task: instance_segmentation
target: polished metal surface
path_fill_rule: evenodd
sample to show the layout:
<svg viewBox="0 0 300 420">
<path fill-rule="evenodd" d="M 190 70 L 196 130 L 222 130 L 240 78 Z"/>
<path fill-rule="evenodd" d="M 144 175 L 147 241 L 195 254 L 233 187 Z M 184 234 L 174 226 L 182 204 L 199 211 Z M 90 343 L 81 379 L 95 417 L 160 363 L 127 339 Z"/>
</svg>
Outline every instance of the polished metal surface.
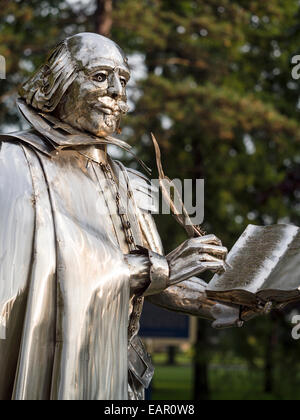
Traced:
<svg viewBox="0 0 300 420">
<path fill-rule="evenodd" d="M 144 297 L 145 296 L 153 295 L 159 293 L 167 288 L 170 284 L 169 280 L 170 278 L 170 269 L 168 261 L 165 257 L 160 255 L 156 253 L 149 249 L 148 254 L 151 266 L 150 267 L 150 271 L 148 274 L 150 277 L 150 285 L 144 293 Z"/>
<path fill-rule="evenodd" d="M 149 182 L 144 175 L 110 159 L 105 148 L 107 144 L 115 144 L 129 151 L 131 146 L 110 136 L 118 130 L 122 114 L 127 113 L 126 84 L 129 78 L 129 71 L 126 57 L 115 43 L 98 35 L 83 33 L 67 39 L 52 52 L 44 65 L 20 90 L 19 108 L 33 127 L 28 131 L 0 136 L 0 212 L 0 399 L 46 399 L 63 400 L 140 399 L 153 374 L 150 358 L 137 337 L 145 290 L 151 302 L 169 309 L 207 318 L 217 322 L 216 327 L 236 325 L 239 318 L 239 309 L 221 305 L 206 298 L 204 282 L 194 276 L 208 270 L 215 272 L 223 269 L 227 251 L 213 235 L 188 240 L 166 257 L 151 213 L 153 203 L 149 201 Z"/>
<path fill-rule="evenodd" d="M 126 85 L 130 76 L 127 59 L 119 47 L 112 41 L 99 35 L 91 33 L 83 33 L 71 37 L 59 44 L 50 54 L 45 64 L 20 88 L 20 96 L 26 100 L 27 104 L 45 112 L 55 112 L 60 119 L 76 128 L 90 132 L 98 136 L 108 135 L 116 131 L 120 122 L 121 115 L 128 112 L 126 101 Z"/>
</svg>

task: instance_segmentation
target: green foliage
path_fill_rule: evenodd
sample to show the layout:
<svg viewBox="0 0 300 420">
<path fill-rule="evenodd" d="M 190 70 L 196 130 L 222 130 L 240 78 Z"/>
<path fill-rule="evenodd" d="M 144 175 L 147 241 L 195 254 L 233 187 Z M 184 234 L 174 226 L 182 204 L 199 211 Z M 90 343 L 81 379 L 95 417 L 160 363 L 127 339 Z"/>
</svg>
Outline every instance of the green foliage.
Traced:
<svg viewBox="0 0 300 420">
<path fill-rule="evenodd" d="M 225 244 L 230 247 L 249 223 L 275 223 L 283 219 L 299 223 L 299 210 L 297 203 L 300 185 L 299 178 L 299 150 L 300 130 L 298 120 L 298 84 L 291 79 L 290 59 L 296 51 L 299 40 L 298 13 L 298 4 L 297 0 L 264 2 L 258 1 L 249 2 L 222 0 L 194 1 L 126 0 L 116 4 L 114 37 L 130 51 L 144 53 L 147 66 L 147 77 L 139 83 L 140 97 L 136 104 L 136 110 L 128 120 L 128 124 L 134 128 L 134 142 L 151 165 L 155 167 L 149 133 L 154 130 L 162 146 L 166 171 L 170 177 L 193 178 L 204 177 L 206 182 L 205 207 L 206 211 L 205 224 L 208 231 L 213 231 L 223 238 Z M 170 235 L 173 229 L 165 217 L 160 224 L 168 239 L 167 248 L 171 248 L 181 234 Z M 164 129 L 164 121 L 167 116 L 170 128 Z"/>
<path fill-rule="evenodd" d="M 263 2 L 259 1 L 199 0 L 121 0 L 115 1 L 113 37 L 129 53 L 144 54 L 147 71 L 146 77 L 137 84 L 138 94 L 134 111 L 127 120 L 126 125 L 134 129 L 134 135 L 129 137 L 142 157 L 155 167 L 153 150 L 149 134 L 153 130 L 161 143 L 166 171 L 170 177 L 193 178 L 204 177 L 206 182 L 205 225 L 207 231 L 217 233 L 229 248 L 248 223 L 274 223 L 283 219 L 299 223 L 299 208 L 297 202 L 300 186 L 299 162 L 298 83 L 292 80 L 290 59 L 297 51 L 299 43 L 298 4 L 297 0 Z M 79 1 L 76 10 L 63 0 L 2 1 L 0 15 L 0 54 L 5 56 L 7 63 L 7 81 L 0 81 L 0 123 L 5 131 L 7 123 L 17 123 L 14 101 L 17 86 L 36 68 L 41 64 L 48 51 L 61 39 L 79 31 L 93 30 L 95 4 L 94 0 L 83 7 Z M 177 225 L 175 229 L 172 218 L 165 216 L 158 219 L 167 250 L 184 238 L 184 234 Z"/>
<path fill-rule="evenodd" d="M 16 0 L 12 1 L 6 0 L 0 0 L 0 54 L 4 56 L 6 60 L 6 66 L 7 80 L 0 80 L 0 101 L 1 105 L 0 114 L 0 119 L 1 131 L 9 129 L 8 124 L 12 124 L 14 127 L 20 125 L 16 112 L 15 103 L 18 85 L 25 81 L 32 72 L 40 66 L 48 53 L 59 41 L 72 34 L 86 30 L 91 26 L 88 21 L 88 15 L 82 6 L 77 8 L 76 13 L 67 2 L 60 0 Z"/>
<path fill-rule="evenodd" d="M 161 145 L 165 170 L 170 178 L 205 178 L 205 229 L 218 235 L 230 248 L 249 223 L 264 224 L 286 221 L 299 224 L 300 166 L 299 83 L 291 79 L 291 57 L 298 52 L 300 37 L 298 0 L 115 0 L 112 37 L 129 53 L 137 53 L 145 57 L 146 73 L 133 92 L 134 108 L 124 124 L 124 134 L 149 166 L 155 168 L 154 152 L 149 133 L 154 131 Z M 64 0 L 1 0 L 0 21 L 0 54 L 5 56 L 7 63 L 7 81 L 0 81 L 0 130 L 8 131 L 8 124 L 18 125 L 14 102 L 17 85 L 41 64 L 49 49 L 66 36 L 94 29 L 95 0 L 73 8 Z M 274 363 L 280 361 L 278 369 L 282 368 L 283 359 L 291 368 L 297 359 L 297 343 L 291 341 L 289 327 L 281 314 L 278 321 L 260 318 L 251 322 L 245 330 L 214 334 L 213 338 L 225 356 L 232 348 L 252 366 L 257 366 L 257 358 L 265 360 L 270 330 L 276 325 L 278 329 L 277 341 L 273 343 Z M 187 237 L 170 216 L 160 216 L 157 221 L 166 250 L 170 250 Z"/>
<path fill-rule="evenodd" d="M 161 144 L 165 171 L 172 178 L 205 178 L 205 229 L 218 235 L 226 246 L 231 247 L 248 224 L 265 224 L 288 222 L 299 225 L 300 167 L 299 83 L 291 79 L 291 57 L 298 52 L 300 38 L 299 25 L 299 5 L 297 0 L 246 1 L 238 0 L 125 0 L 118 2 L 115 11 L 113 37 L 130 52 L 144 54 L 147 71 L 145 78 L 138 83 L 139 94 L 133 112 L 126 121 L 132 129 L 128 136 L 148 165 L 155 168 L 154 154 L 149 134 L 153 131 Z M 291 339 L 291 326 L 285 322 L 285 313 L 277 313 L 277 318 L 261 317 L 248 323 L 244 329 L 208 334 L 225 358 L 230 351 L 244 358 L 251 369 L 260 369 L 260 390 L 264 389 L 264 368 L 271 364 L 274 387 L 279 392 L 300 379 L 295 375 L 299 344 Z M 186 236 L 170 216 L 160 216 L 157 221 L 167 251 L 173 248 Z M 203 342 L 201 354 L 212 355 L 211 346 Z M 248 369 L 240 385 L 249 375 Z"/>
<path fill-rule="evenodd" d="M 263 360 L 257 356 L 257 367 L 245 365 L 242 355 L 238 357 L 231 353 L 226 356 L 216 350 L 212 355 L 208 373 L 211 386 L 210 400 L 299 400 L 299 388 L 300 378 L 298 365 L 293 367 L 294 375 L 287 374 L 287 370 L 291 369 L 290 365 L 286 366 L 285 373 L 277 367 L 273 370 L 278 384 L 272 393 L 265 393 L 263 385 L 264 381 Z M 193 377 L 193 368 L 187 355 L 181 355 L 181 362 L 178 357 L 176 366 L 165 366 L 165 356 L 161 354 L 154 354 L 155 371 L 155 375 L 153 383 L 152 400 L 192 400 L 193 392 L 191 385 Z M 253 336 L 249 338 L 256 340 Z"/>
</svg>

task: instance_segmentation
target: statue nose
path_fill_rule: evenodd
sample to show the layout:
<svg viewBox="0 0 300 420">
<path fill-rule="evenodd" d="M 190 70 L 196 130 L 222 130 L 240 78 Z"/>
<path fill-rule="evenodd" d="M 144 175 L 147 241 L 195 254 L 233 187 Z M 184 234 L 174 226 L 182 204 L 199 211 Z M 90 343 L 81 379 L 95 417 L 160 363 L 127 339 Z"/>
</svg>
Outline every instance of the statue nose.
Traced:
<svg viewBox="0 0 300 420">
<path fill-rule="evenodd" d="M 110 85 L 108 89 L 108 92 L 112 98 L 117 98 L 123 95 L 123 87 L 118 76 L 119 75 L 113 74 L 112 76 Z"/>
</svg>

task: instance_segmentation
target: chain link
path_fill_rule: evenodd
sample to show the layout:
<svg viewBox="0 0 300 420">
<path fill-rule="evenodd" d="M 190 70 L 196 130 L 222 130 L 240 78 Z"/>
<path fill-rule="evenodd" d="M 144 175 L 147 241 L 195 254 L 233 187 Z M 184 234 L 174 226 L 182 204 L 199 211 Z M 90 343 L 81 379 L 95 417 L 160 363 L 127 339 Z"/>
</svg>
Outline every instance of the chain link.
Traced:
<svg viewBox="0 0 300 420">
<path fill-rule="evenodd" d="M 115 198 L 119 216 L 123 227 L 126 240 L 130 251 L 136 250 L 136 246 L 133 233 L 131 228 L 131 224 L 125 210 L 122 206 L 121 201 L 121 197 L 119 192 L 118 183 L 112 170 L 110 166 L 111 165 L 100 163 L 100 166 L 107 179 L 110 181 L 112 195 L 116 197 Z M 135 296 L 132 303 L 133 307 L 133 310 L 130 317 L 128 329 L 128 341 L 132 338 L 138 329 L 139 320 L 141 315 L 143 306 L 144 298 L 142 297 Z M 127 196 L 130 200 L 133 196 L 133 194 L 129 185 L 127 185 Z"/>
</svg>

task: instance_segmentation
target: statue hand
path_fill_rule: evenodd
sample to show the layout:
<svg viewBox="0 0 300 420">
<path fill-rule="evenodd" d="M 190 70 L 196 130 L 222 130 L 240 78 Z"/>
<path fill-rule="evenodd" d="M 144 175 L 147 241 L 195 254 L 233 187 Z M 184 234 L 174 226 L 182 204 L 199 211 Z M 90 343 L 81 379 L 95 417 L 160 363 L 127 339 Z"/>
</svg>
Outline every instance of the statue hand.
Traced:
<svg viewBox="0 0 300 420">
<path fill-rule="evenodd" d="M 190 239 L 186 241 L 172 252 L 166 257 L 170 268 L 170 281 L 169 285 L 175 284 L 185 280 L 193 276 L 199 275 L 205 271 L 208 270 L 215 273 L 225 271 L 226 267 L 225 260 L 227 256 L 228 252 L 227 248 L 223 247 L 221 241 L 214 235 L 206 235 L 206 236 Z"/>
<path fill-rule="evenodd" d="M 227 248 L 223 247 L 221 241 L 214 235 L 209 235 L 201 237 L 195 238 L 187 240 L 166 257 L 160 255 L 148 249 L 140 247 L 132 254 L 126 255 L 125 259 L 129 267 L 130 273 L 130 284 L 132 293 L 148 295 L 159 293 L 170 286 L 179 283 L 192 277 L 200 274 L 207 270 L 214 272 L 221 272 L 225 270 L 225 260 L 228 252 Z"/>
<path fill-rule="evenodd" d="M 241 328 L 244 324 L 244 321 L 240 317 L 240 307 L 233 305 L 218 303 L 218 302 L 211 308 L 211 314 L 215 319 L 212 325 L 213 328 L 218 329 L 223 329 L 235 327 Z"/>
<path fill-rule="evenodd" d="M 259 309 L 255 309 L 248 307 L 240 306 L 232 304 L 228 304 L 217 302 L 210 311 L 215 320 L 212 325 L 213 328 L 220 329 L 229 328 L 234 326 L 239 328 L 243 326 L 246 322 L 258 316 L 267 314 L 269 310 L 271 310 L 269 305 L 267 303 L 263 308 Z"/>
</svg>

